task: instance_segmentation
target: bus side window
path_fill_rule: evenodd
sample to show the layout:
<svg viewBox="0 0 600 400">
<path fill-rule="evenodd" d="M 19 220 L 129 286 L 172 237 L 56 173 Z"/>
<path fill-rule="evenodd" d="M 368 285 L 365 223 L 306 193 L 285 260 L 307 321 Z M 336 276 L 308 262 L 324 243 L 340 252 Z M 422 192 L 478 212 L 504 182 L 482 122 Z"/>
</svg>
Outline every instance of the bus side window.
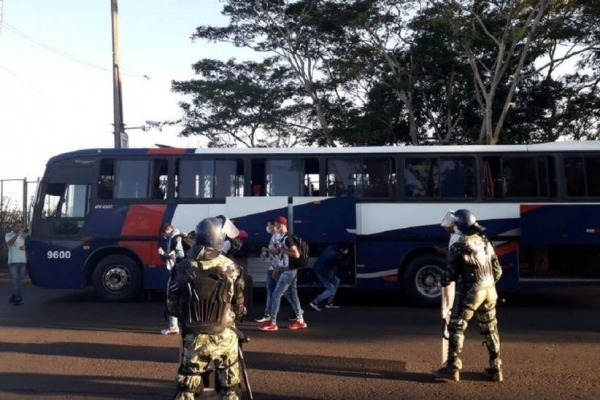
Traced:
<svg viewBox="0 0 600 400">
<path fill-rule="evenodd" d="M 312 196 L 318 196 L 320 192 L 319 177 L 319 160 L 317 159 L 308 158 L 304 160 L 304 172 L 303 193 L 300 195 L 309 197 Z"/>
<path fill-rule="evenodd" d="M 365 161 L 365 170 L 366 174 L 365 179 L 366 186 L 364 190 L 364 197 L 377 198 L 390 196 L 390 186 L 392 182 L 393 160 L 389 159 L 369 159 Z"/>
<path fill-rule="evenodd" d="M 404 185 L 405 195 L 409 197 L 439 197 L 439 181 L 440 183 L 438 160 L 437 158 L 410 158 L 405 160 L 404 177 Z"/>
<path fill-rule="evenodd" d="M 600 174 L 597 172 L 600 171 L 600 157 L 596 156 L 585 156 L 585 160 L 586 178 L 588 193 L 589 196 L 600 196 Z"/>
<path fill-rule="evenodd" d="M 152 174 L 151 191 L 150 195 L 151 199 L 157 199 L 162 200 L 166 198 L 168 185 L 168 161 L 165 159 L 155 159 L 152 164 Z"/>
<path fill-rule="evenodd" d="M 578 156 L 576 157 L 565 157 L 564 162 L 567 196 L 571 196 L 575 197 L 586 196 L 585 177 L 583 157 Z"/>
<path fill-rule="evenodd" d="M 450 198 L 454 197 L 461 198 L 468 198 L 475 197 L 476 193 L 475 180 L 475 159 L 471 157 L 442 157 L 440 160 L 440 196 Z"/>
<path fill-rule="evenodd" d="M 502 175 L 504 179 L 506 189 L 505 194 L 506 197 L 539 197 L 538 181 L 538 177 L 536 173 L 536 166 L 537 160 L 533 157 L 505 157 L 502 161 Z"/>
<path fill-rule="evenodd" d="M 327 192 L 327 196 L 347 196 L 351 197 L 358 196 L 362 197 L 364 190 L 364 181 L 365 175 L 363 170 L 364 164 L 362 159 L 351 158 L 353 159 L 330 159 L 326 162 L 328 187 Z"/>
<path fill-rule="evenodd" d="M 500 164 L 500 157 L 484 157 L 482 166 L 483 186 L 483 195 L 487 198 L 504 198 L 505 186 L 502 178 Z"/>
<path fill-rule="evenodd" d="M 281 160 L 267 160 L 266 165 L 266 196 L 301 196 L 301 185 L 303 185 L 301 176 L 303 176 L 303 161 L 298 159 L 285 159 Z"/>
<path fill-rule="evenodd" d="M 100 168 L 100 175 L 98 185 L 98 199 L 109 200 L 113 199 L 114 177 L 114 164 L 113 160 L 102 160 Z"/>
</svg>

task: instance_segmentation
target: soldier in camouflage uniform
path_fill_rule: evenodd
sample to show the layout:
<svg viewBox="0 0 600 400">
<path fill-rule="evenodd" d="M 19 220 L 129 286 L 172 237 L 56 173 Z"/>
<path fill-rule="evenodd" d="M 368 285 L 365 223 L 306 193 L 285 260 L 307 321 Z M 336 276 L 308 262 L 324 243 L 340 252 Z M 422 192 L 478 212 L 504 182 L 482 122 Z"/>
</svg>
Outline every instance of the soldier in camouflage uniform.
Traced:
<svg viewBox="0 0 600 400">
<path fill-rule="evenodd" d="M 481 233 L 485 228 L 478 224 L 473 214 L 468 210 L 459 210 L 455 212 L 457 227 L 463 235 L 449 250 L 447 267 L 442 282 L 443 287 L 454 281 L 457 285 L 454 310 L 449 327 L 449 337 L 448 360 L 446 366 L 435 372 L 437 378 L 447 381 L 458 381 L 462 363 L 459 356 L 463 348 L 465 331 L 471 318 L 476 315 L 479 322 L 480 332 L 484 337 L 489 356 L 489 368 L 485 368 L 485 373 L 494 381 L 499 382 L 503 380 L 500 355 L 500 343 L 496 315 L 496 305 L 498 297 L 494 284 L 501 278 L 502 270 L 492 245 Z"/>
<path fill-rule="evenodd" d="M 238 337 L 233 329 L 236 318 L 241 318 L 246 312 L 243 295 L 244 282 L 241 268 L 221 253 L 226 236 L 220 220 L 208 217 L 197 225 L 195 238 L 196 244 L 192 250 L 193 259 L 184 259 L 176 265 L 174 277 L 168 291 L 167 298 L 168 313 L 178 316 L 183 339 L 183 353 L 176 380 L 177 391 L 175 399 L 194 399 L 195 395 L 201 394 L 204 388 L 202 376 L 211 361 L 215 363 L 217 383 L 222 399 L 238 399 L 238 390 L 240 382 L 240 367 L 238 361 Z"/>
</svg>

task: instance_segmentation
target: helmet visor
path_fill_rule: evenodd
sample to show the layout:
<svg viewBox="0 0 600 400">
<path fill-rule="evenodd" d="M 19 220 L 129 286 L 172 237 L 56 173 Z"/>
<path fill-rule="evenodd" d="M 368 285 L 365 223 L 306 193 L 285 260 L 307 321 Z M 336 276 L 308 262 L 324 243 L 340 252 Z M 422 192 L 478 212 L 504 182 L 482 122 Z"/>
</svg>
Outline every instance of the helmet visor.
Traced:
<svg viewBox="0 0 600 400">
<path fill-rule="evenodd" d="M 442 221 L 441 224 L 442 227 L 447 228 L 451 227 L 456 225 L 457 219 L 457 218 L 452 210 L 447 212 Z"/>
</svg>

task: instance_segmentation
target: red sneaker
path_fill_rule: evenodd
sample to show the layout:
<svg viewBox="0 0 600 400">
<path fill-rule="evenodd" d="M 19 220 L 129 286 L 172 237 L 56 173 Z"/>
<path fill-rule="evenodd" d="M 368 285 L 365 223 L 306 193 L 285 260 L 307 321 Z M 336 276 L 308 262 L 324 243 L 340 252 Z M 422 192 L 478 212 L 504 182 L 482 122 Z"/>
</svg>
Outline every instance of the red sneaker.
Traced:
<svg viewBox="0 0 600 400">
<path fill-rule="evenodd" d="M 307 328 L 307 324 L 303 321 L 305 320 L 297 320 L 288 325 L 288 329 L 294 330 L 301 329 L 305 329 Z"/>
<path fill-rule="evenodd" d="M 274 323 L 271 321 L 267 321 L 259 325 L 259 329 L 263 331 L 276 331 L 278 330 L 278 326 Z"/>
</svg>

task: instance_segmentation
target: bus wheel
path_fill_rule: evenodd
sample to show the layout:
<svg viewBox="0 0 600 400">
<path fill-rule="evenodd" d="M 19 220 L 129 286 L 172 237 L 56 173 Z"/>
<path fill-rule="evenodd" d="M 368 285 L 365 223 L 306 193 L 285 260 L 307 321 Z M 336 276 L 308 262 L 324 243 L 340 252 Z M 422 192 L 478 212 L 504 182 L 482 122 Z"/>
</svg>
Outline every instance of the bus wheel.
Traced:
<svg viewBox="0 0 600 400">
<path fill-rule="evenodd" d="M 441 292 L 439 284 L 445 264 L 445 260 L 441 257 L 429 254 L 425 254 L 417 257 L 408 264 L 401 279 L 403 293 L 408 297 L 410 301 L 418 305 L 431 305 L 439 303 Z"/>
<path fill-rule="evenodd" d="M 114 301 L 125 301 L 134 299 L 137 295 L 141 287 L 142 279 L 140 269 L 136 262 L 127 256 L 119 255 L 112 255 L 99 262 L 94 271 L 93 276 L 93 285 L 96 291 L 99 295 L 107 300 Z"/>
</svg>

